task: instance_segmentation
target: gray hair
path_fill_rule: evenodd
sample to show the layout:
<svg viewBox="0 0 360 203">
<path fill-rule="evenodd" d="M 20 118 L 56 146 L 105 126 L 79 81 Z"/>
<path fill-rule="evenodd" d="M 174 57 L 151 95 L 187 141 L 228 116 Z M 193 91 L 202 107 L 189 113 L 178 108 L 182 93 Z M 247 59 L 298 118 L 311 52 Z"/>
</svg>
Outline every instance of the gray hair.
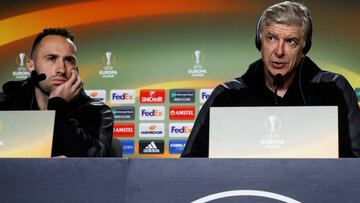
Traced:
<svg viewBox="0 0 360 203">
<path fill-rule="evenodd" d="M 296 25 L 300 26 L 302 31 L 303 31 L 305 40 L 304 41 L 304 46 L 306 46 L 306 41 L 311 40 L 312 30 L 312 24 L 310 14 L 308 8 L 302 4 L 295 2 L 285 1 L 280 3 L 272 5 L 264 11 L 259 19 L 258 26 L 258 33 L 260 36 L 265 26 L 267 26 L 274 22 L 276 23 L 288 25 Z"/>
</svg>

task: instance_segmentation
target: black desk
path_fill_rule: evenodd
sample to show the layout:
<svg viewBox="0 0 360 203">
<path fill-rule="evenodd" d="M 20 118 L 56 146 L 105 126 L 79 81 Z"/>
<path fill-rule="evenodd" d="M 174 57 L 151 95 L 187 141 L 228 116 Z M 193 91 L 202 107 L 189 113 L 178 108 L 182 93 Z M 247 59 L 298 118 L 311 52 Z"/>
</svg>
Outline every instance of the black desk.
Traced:
<svg viewBox="0 0 360 203">
<path fill-rule="evenodd" d="M 95 159 L 55 158 L 53 159 L 0 159 L 0 202 L 135 202 L 190 202 L 212 194 L 219 193 L 218 198 L 222 195 L 238 195 L 233 197 L 222 198 L 211 202 L 283 202 L 273 199 L 276 198 L 286 200 L 292 199 L 302 202 L 360 202 L 360 159 L 325 159 L 302 160 L 278 159 L 115 159 L 109 158 Z M 233 191 L 227 194 L 221 192 Z"/>
</svg>

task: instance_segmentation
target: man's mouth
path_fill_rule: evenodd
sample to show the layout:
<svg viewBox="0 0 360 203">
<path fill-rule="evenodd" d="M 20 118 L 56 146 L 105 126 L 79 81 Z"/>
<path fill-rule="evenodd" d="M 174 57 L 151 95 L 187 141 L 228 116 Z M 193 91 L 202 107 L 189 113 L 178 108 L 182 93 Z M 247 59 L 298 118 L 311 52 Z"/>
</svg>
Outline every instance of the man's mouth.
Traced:
<svg viewBox="0 0 360 203">
<path fill-rule="evenodd" d="M 52 80 L 55 85 L 60 85 L 66 82 L 66 79 L 62 78 L 55 78 Z"/>
<path fill-rule="evenodd" d="M 271 64 L 274 68 L 282 68 L 286 66 L 287 62 L 284 62 L 272 61 Z"/>
</svg>

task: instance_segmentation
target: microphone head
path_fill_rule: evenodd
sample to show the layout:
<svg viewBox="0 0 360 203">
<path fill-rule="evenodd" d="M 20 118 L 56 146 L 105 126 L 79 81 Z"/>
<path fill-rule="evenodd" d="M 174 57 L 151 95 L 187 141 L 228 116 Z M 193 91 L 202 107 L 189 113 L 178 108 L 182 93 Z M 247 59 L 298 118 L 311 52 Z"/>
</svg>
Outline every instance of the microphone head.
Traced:
<svg viewBox="0 0 360 203">
<path fill-rule="evenodd" d="M 43 73 L 42 73 L 38 75 L 38 80 L 39 82 L 46 79 L 46 75 Z"/>
<path fill-rule="evenodd" d="M 284 77 L 282 74 L 279 73 L 277 74 L 273 77 L 273 86 L 280 86 L 282 84 Z"/>
<path fill-rule="evenodd" d="M 40 81 L 44 80 L 46 79 L 46 75 L 44 73 L 38 74 L 37 71 L 33 70 L 31 73 L 30 81 L 31 81 L 33 85 L 38 86 Z"/>
</svg>

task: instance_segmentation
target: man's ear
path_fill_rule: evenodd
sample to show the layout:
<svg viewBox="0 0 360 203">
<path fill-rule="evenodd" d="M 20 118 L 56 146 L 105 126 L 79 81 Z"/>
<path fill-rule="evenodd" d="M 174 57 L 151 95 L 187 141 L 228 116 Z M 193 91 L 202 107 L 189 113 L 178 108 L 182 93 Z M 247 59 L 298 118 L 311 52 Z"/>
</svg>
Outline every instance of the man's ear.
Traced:
<svg viewBox="0 0 360 203">
<path fill-rule="evenodd" d="M 79 75 L 79 68 L 76 64 L 76 68 L 75 69 L 78 75 Z"/>
<path fill-rule="evenodd" d="M 26 62 L 26 67 L 28 72 L 31 73 L 34 69 L 35 71 L 35 65 L 33 60 L 32 59 L 28 59 Z"/>
</svg>

